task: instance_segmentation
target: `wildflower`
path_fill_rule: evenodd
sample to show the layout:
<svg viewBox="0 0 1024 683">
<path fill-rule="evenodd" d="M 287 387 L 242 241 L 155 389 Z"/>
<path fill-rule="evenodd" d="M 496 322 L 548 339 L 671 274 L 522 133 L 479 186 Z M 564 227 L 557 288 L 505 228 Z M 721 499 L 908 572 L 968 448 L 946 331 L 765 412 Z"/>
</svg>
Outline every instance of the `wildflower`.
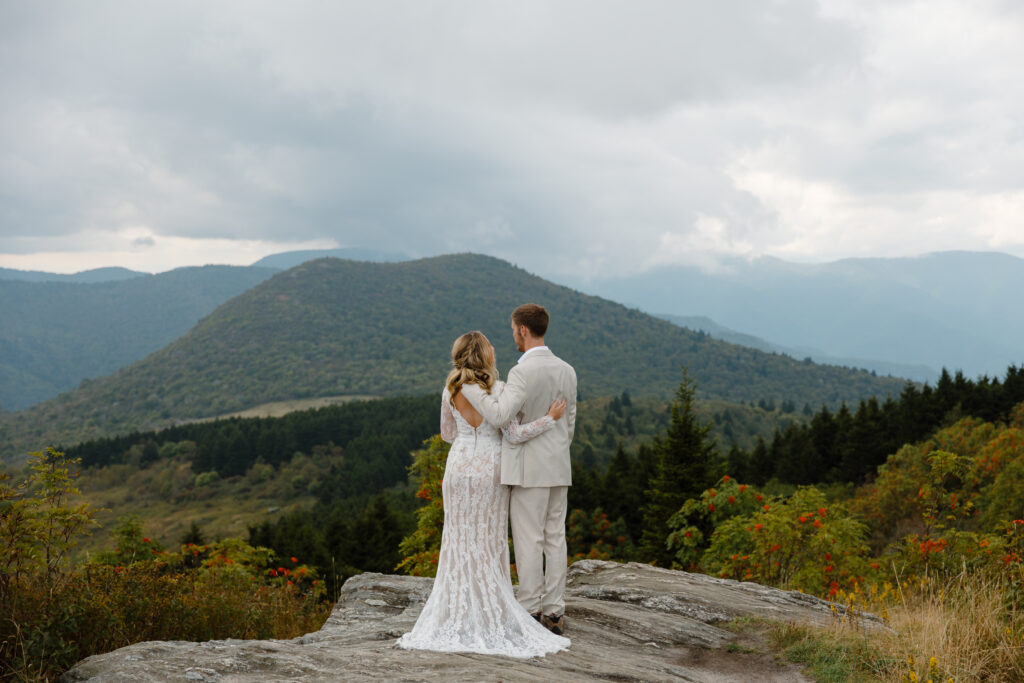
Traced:
<svg viewBox="0 0 1024 683">
<path fill-rule="evenodd" d="M 769 552 L 773 552 L 777 551 L 781 549 L 781 546 L 778 544 L 773 544 L 770 548 Z"/>
<path fill-rule="evenodd" d="M 763 495 L 759 494 L 757 494 L 756 499 L 759 502 L 763 500 Z"/>
<path fill-rule="evenodd" d="M 739 486 L 739 490 L 741 493 L 746 491 L 747 487 L 747 485 L 746 484 L 742 484 Z"/>
<path fill-rule="evenodd" d="M 691 531 L 687 531 L 684 533 L 684 537 L 688 538 L 692 538 L 692 533 Z"/>
<path fill-rule="evenodd" d="M 292 563 L 297 563 L 298 561 L 296 557 L 294 556 L 293 556 L 289 559 L 291 559 Z"/>
<path fill-rule="evenodd" d="M 271 569 L 267 572 L 270 576 L 275 577 L 279 574 L 278 573 L 275 569 Z"/>
<path fill-rule="evenodd" d="M 767 512 L 768 511 L 770 510 L 770 506 L 769 504 L 765 504 L 763 507 L 763 510 Z"/>
<path fill-rule="evenodd" d="M 292 586 L 293 584 L 294 583 L 290 580 L 288 580 L 287 583 L 288 586 Z"/>
<path fill-rule="evenodd" d="M 834 570 L 834 566 L 832 565 L 829 565 L 825 566 L 824 570 L 826 573 L 830 573 Z"/>
<path fill-rule="evenodd" d="M 727 503 L 734 504 L 736 500 L 735 497 L 736 496 L 729 496 Z"/>
<path fill-rule="evenodd" d="M 709 497 L 715 497 L 717 494 L 717 492 L 713 489 L 709 489 L 708 492 Z"/>
<path fill-rule="evenodd" d="M 716 509 L 715 508 L 714 504 L 709 503 L 708 506 L 708 510 L 712 512 Z"/>
<path fill-rule="evenodd" d="M 722 479 L 723 481 L 727 482 L 731 480 L 731 477 L 728 475 L 724 475 Z"/>
<path fill-rule="evenodd" d="M 818 509 L 818 514 L 822 517 L 826 516 L 827 510 L 828 509 L 823 507 Z"/>
<path fill-rule="evenodd" d="M 822 524 L 820 520 L 820 519 L 815 519 L 813 523 L 813 526 L 821 528 Z"/>
<path fill-rule="evenodd" d="M 827 561 L 831 561 L 831 554 L 829 553 L 825 553 L 824 555 L 824 559 Z"/>
<path fill-rule="evenodd" d="M 142 540 L 143 543 L 148 543 L 150 542 L 150 538 L 146 537 L 145 536 Z"/>
<path fill-rule="evenodd" d="M 801 524 L 806 522 L 807 520 L 807 518 L 803 516 L 801 516 L 798 518 L 798 522 L 801 523 Z"/>
<path fill-rule="evenodd" d="M 763 528 L 763 524 L 759 523 L 754 525 L 754 529 L 758 531 L 762 529 Z"/>
</svg>

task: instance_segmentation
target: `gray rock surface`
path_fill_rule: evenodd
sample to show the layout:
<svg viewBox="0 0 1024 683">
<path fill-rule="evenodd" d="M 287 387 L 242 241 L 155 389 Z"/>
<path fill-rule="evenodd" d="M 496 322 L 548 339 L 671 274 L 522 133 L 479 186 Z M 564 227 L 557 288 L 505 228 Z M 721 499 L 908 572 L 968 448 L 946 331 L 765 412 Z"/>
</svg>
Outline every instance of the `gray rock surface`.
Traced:
<svg viewBox="0 0 1024 683">
<path fill-rule="evenodd" d="M 319 631 L 291 640 L 182 642 L 144 642 L 85 659 L 63 675 L 60 683 L 151 681 L 263 682 L 308 681 L 535 681 L 539 680 L 684 681 L 809 681 L 796 666 L 750 648 L 749 636 L 722 627 L 737 618 L 749 617 L 809 624 L 826 624 L 835 618 L 828 602 L 803 594 L 634 563 L 624 564 L 586 560 L 570 566 L 566 616 L 567 634 L 572 640 L 571 650 L 525 661 L 495 656 L 407 651 L 394 647 L 394 640 L 412 627 L 429 593 L 432 579 L 364 573 L 348 580 L 330 617 Z M 857 615 L 865 628 L 886 628 L 875 616 Z"/>
</svg>

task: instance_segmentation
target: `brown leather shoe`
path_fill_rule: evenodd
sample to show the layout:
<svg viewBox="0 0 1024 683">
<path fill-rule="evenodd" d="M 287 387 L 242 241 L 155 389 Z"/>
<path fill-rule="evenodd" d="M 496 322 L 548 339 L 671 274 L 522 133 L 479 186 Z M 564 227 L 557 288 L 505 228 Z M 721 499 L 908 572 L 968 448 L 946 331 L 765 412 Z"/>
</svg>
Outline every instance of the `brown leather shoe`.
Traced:
<svg viewBox="0 0 1024 683">
<path fill-rule="evenodd" d="M 542 625 L 546 627 L 548 630 L 557 635 L 562 635 L 564 630 L 564 614 L 559 616 L 551 615 L 543 615 L 541 621 Z"/>
</svg>

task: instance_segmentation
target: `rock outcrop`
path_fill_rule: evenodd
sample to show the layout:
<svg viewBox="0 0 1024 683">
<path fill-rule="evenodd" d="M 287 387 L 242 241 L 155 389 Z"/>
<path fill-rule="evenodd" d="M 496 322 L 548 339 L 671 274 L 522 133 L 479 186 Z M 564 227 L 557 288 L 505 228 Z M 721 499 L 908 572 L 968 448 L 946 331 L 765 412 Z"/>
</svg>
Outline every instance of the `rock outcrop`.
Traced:
<svg viewBox="0 0 1024 683">
<path fill-rule="evenodd" d="M 63 675 L 60 682 L 195 681 L 239 682 L 302 681 L 474 681 L 601 680 L 624 681 L 809 681 L 797 667 L 757 651 L 742 630 L 723 628 L 740 617 L 824 625 L 837 618 L 828 602 L 799 593 L 633 563 L 627 564 L 585 560 L 570 566 L 566 616 L 567 634 L 573 641 L 569 651 L 525 661 L 494 656 L 407 651 L 394 647 L 394 640 L 413 625 L 430 591 L 431 579 L 365 573 L 348 580 L 330 617 L 319 631 L 292 640 L 180 642 L 144 642 L 85 659 Z M 886 628 L 875 616 L 859 615 L 855 618 L 867 629 Z"/>
</svg>

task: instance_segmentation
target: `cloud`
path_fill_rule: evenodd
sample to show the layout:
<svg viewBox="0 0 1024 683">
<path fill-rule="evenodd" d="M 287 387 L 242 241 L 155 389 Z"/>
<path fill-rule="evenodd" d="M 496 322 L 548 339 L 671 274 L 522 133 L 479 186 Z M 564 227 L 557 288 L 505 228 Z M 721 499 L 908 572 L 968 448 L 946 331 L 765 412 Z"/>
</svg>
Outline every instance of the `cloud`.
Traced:
<svg viewBox="0 0 1024 683">
<path fill-rule="evenodd" d="M 230 258 L 231 243 L 247 258 L 264 245 L 311 244 L 388 248 L 397 243 L 414 256 L 471 250 L 496 254 L 537 272 L 585 275 L 639 270 L 661 262 L 698 262 L 714 268 L 719 258 L 768 253 L 813 261 L 844 256 L 918 253 L 941 246 L 1024 251 L 1015 216 L 1024 183 L 1024 88 L 1013 71 L 1024 58 L 1024 22 L 1013 4 L 852 0 L 728 0 L 718 3 L 576 1 L 557 3 L 436 2 L 358 3 L 186 2 L 157 6 L 99 0 L 87 5 L 3 4 L 0 14 L 0 265 L 29 264 L 33 254 L 80 253 L 83 261 L 131 252 L 131 239 L 152 240 L 169 264 L 200 256 L 202 245 L 212 245 L 209 258 Z"/>
</svg>

